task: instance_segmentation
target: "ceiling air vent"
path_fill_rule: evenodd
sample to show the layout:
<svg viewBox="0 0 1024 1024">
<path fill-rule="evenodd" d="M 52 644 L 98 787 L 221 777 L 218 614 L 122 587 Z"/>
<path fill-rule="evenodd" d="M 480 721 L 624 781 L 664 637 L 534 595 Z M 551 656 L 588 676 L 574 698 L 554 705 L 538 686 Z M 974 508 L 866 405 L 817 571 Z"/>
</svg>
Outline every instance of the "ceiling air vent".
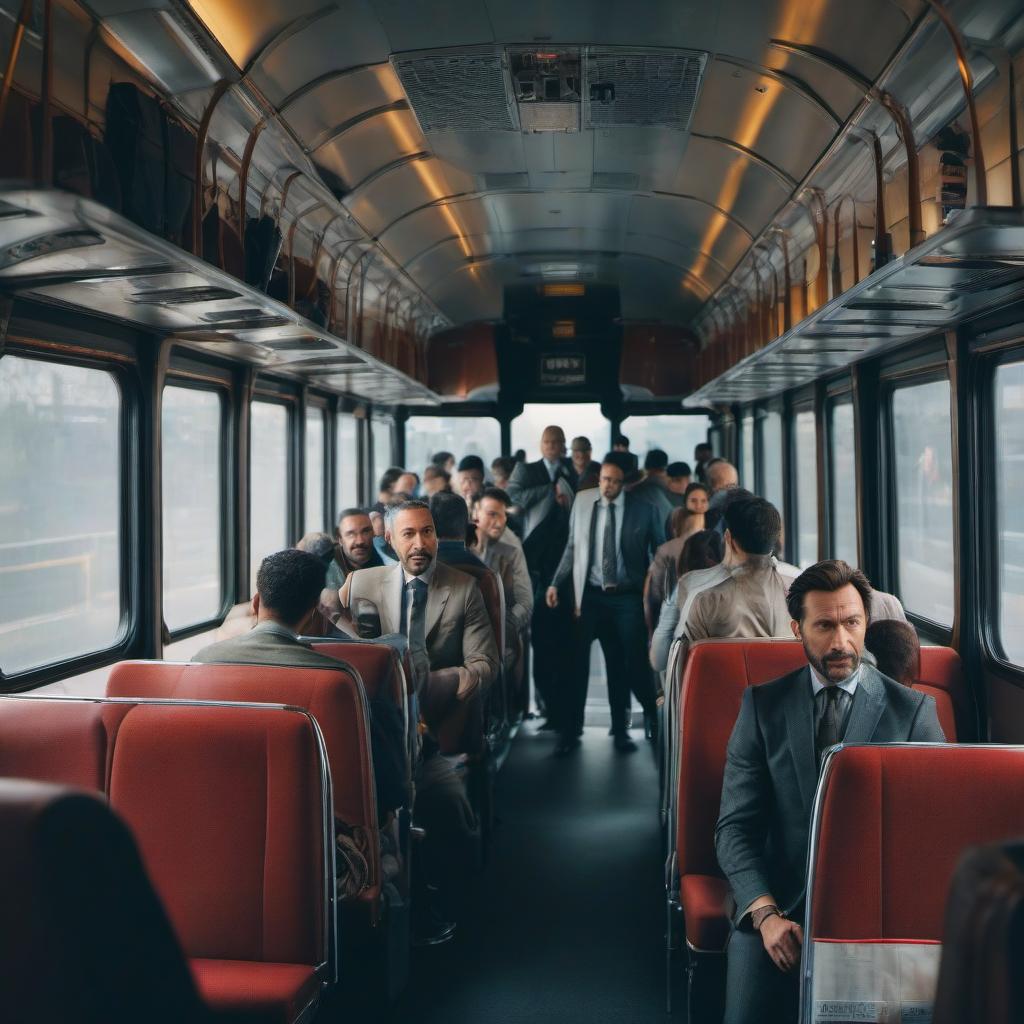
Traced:
<svg viewBox="0 0 1024 1024">
<path fill-rule="evenodd" d="M 689 129 L 708 55 L 704 52 L 684 50 L 627 50 L 615 48 L 590 48 L 584 55 L 584 70 L 587 86 L 584 95 L 584 126 L 591 129 L 653 126 L 685 131 Z"/>
<path fill-rule="evenodd" d="M 485 190 L 525 189 L 530 187 L 529 173 L 524 172 L 486 172 L 480 175 Z"/>
<path fill-rule="evenodd" d="M 427 51 L 393 55 L 391 61 L 424 133 L 456 131 L 514 131 L 518 128 L 512 103 L 508 95 L 501 51 L 475 48 L 468 50 Z"/>
<path fill-rule="evenodd" d="M 630 191 L 636 191 L 639 186 L 639 177 L 636 173 L 620 172 L 594 172 L 592 182 L 593 189 L 610 189 Z"/>
</svg>

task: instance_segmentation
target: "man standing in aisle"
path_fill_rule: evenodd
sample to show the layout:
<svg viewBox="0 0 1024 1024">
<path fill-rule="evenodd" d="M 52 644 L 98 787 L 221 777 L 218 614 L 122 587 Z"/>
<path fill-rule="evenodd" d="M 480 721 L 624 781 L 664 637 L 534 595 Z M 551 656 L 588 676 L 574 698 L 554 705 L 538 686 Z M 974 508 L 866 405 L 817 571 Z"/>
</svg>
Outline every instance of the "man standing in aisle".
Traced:
<svg viewBox="0 0 1024 1024">
<path fill-rule="evenodd" d="M 656 510 L 649 504 L 623 491 L 628 462 L 623 453 L 611 452 L 602 463 L 597 496 L 593 491 L 582 492 L 573 507 L 566 547 L 545 596 L 547 607 L 557 610 L 561 604 L 559 589 L 571 578 L 575 613 L 578 621 L 575 670 L 564 680 L 570 687 L 559 705 L 558 722 L 560 741 L 556 754 L 567 754 L 579 746 L 585 711 L 590 649 L 595 638 L 600 642 L 606 663 L 612 735 L 616 749 L 623 753 L 637 750 L 629 735 L 631 689 L 652 726 L 655 718 L 655 690 L 646 655 L 646 629 L 643 616 L 642 592 L 647 570 L 664 535 Z"/>
<path fill-rule="evenodd" d="M 545 590 L 557 567 L 565 547 L 569 529 L 569 513 L 573 500 L 576 476 L 571 463 L 565 456 L 565 435 L 561 427 L 549 426 L 544 430 L 541 440 L 541 459 L 533 463 L 517 462 L 509 481 L 508 494 L 513 504 L 522 510 L 523 526 L 523 547 L 534 590 L 534 608 L 532 622 L 533 672 L 538 706 L 549 716 L 549 724 L 554 725 L 553 711 L 559 689 L 571 668 L 571 651 L 565 641 L 572 625 L 567 602 L 552 607 L 544 601 Z"/>
</svg>

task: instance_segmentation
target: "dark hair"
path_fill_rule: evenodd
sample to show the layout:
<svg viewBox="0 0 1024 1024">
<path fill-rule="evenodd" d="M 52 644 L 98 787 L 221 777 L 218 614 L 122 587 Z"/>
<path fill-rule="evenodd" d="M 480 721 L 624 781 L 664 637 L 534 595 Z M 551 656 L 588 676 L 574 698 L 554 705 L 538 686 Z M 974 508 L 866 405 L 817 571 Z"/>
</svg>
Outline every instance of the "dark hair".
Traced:
<svg viewBox="0 0 1024 1024">
<path fill-rule="evenodd" d="M 448 540 L 464 540 L 469 520 L 467 504 L 461 496 L 446 492 L 439 492 L 430 498 L 429 508 L 438 538 Z"/>
<path fill-rule="evenodd" d="M 612 451 L 606 454 L 602 461 L 602 465 L 608 464 L 613 465 L 620 469 L 625 477 L 632 471 L 632 463 L 627 454 L 628 453 Z"/>
<path fill-rule="evenodd" d="M 855 569 L 843 560 L 834 559 L 821 561 L 804 570 L 790 586 L 787 598 L 787 607 L 792 618 L 797 621 L 802 621 L 804 612 L 804 598 L 806 594 L 813 591 L 834 592 L 848 585 L 853 585 L 860 595 L 864 606 L 866 619 L 870 619 L 870 609 L 872 589 L 868 579 L 861 570 Z"/>
<path fill-rule="evenodd" d="M 416 472 L 410 469 L 404 469 L 400 475 L 412 475 L 415 479 L 418 486 L 420 482 L 420 475 Z"/>
<path fill-rule="evenodd" d="M 751 498 L 740 501 L 731 502 L 724 511 L 725 523 L 732 537 L 744 552 L 750 555 L 770 555 L 778 542 L 782 526 L 780 514 L 773 504 L 761 498 Z"/>
<path fill-rule="evenodd" d="M 910 685 L 917 679 L 920 669 L 920 643 L 915 629 L 908 623 L 894 619 L 881 619 L 870 624 L 865 633 L 865 646 L 875 657 L 878 670 L 891 679 Z"/>
<path fill-rule="evenodd" d="M 326 581 L 326 564 L 313 554 L 293 549 L 287 549 L 269 555 L 262 562 L 257 573 L 256 586 L 262 606 L 288 625 L 296 625 L 317 605 Z"/>
<path fill-rule="evenodd" d="M 458 462 L 457 471 L 461 472 L 474 470 L 479 471 L 482 476 L 485 468 L 483 461 L 479 456 L 473 455 L 466 455 Z"/>
<path fill-rule="evenodd" d="M 358 507 L 352 507 L 342 510 L 338 517 L 338 527 L 344 519 L 355 516 L 369 516 L 369 509 Z"/>
<path fill-rule="evenodd" d="M 660 449 L 652 449 L 645 455 L 644 466 L 644 470 L 662 470 L 666 468 L 668 464 L 668 458 L 667 453 Z"/>
<path fill-rule="evenodd" d="M 497 487 L 489 487 L 484 489 L 478 500 L 482 500 L 488 498 L 497 500 L 504 504 L 506 508 L 512 505 L 510 497 L 506 491 Z"/>
<path fill-rule="evenodd" d="M 695 447 L 695 452 L 703 450 L 712 450 L 712 446 L 709 442 L 705 441 L 706 442 L 699 442 Z"/>
<path fill-rule="evenodd" d="M 447 483 L 450 479 L 450 474 L 439 466 L 432 463 L 425 468 L 423 475 L 423 480 L 439 478 L 443 479 Z"/>
<path fill-rule="evenodd" d="M 526 453 L 524 449 L 521 448 L 516 450 L 513 454 L 513 460 L 518 463 L 526 461 Z"/>
<path fill-rule="evenodd" d="M 492 471 L 499 470 L 507 477 L 511 476 L 515 466 L 514 459 L 499 456 L 492 461 L 491 466 Z"/>
<path fill-rule="evenodd" d="M 716 531 L 705 529 L 692 534 L 686 541 L 680 553 L 677 566 L 678 576 L 688 572 L 712 567 L 721 563 L 724 553 L 723 536 Z"/>
<path fill-rule="evenodd" d="M 668 477 L 673 478 L 684 477 L 688 477 L 692 475 L 691 467 L 688 462 L 682 461 L 670 463 L 667 467 L 666 473 Z"/>
<path fill-rule="evenodd" d="M 672 509 L 669 520 L 671 536 L 676 539 L 680 534 L 687 519 L 693 515 L 697 514 L 688 509 L 683 506 L 679 506 Z"/>
<path fill-rule="evenodd" d="M 683 492 L 684 500 L 688 498 L 690 494 L 698 490 L 704 491 L 706 496 L 710 499 L 710 492 L 708 486 L 702 483 L 694 481 L 689 484 Z M 729 493 L 735 494 L 737 490 L 734 490 Z M 748 496 L 752 496 L 747 492 L 743 492 Z"/>
<path fill-rule="evenodd" d="M 411 499 L 392 505 L 387 506 L 385 510 L 385 517 L 387 526 L 390 527 L 394 522 L 398 515 L 405 511 L 423 510 L 430 513 L 430 505 L 425 501 L 417 499 Z"/>
<path fill-rule="evenodd" d="M 707 528 L 717 529 L 724 518 L 724 514 L 730 505 L 738 501 L 748 500 L 757 496 L 745 488 L 738 487 L 721 490 L 712 495 L 707 484 L 697 484 L 705 489 L 709 495 L 709 504 L 705 521 Z"/>
<path fill-rule="evenodd" d="M 615 437 L 613 441 L 613 445 L 622 445 L 628 448 L 630 443 L 629 438 L 624 435 L 620 434 Z"/>
<path fill-rule="evenodd" d="M 440 451 L 432 455 L 430 459 L 431 463 L 441 468 L 450 460 L 454 460 L 454 455 L 450 452 L 444 451 Z"/>
<path fill-rule="evenodd" d="M 398 478 L 403 474 L 404 470 L 400 467 L 390 467 L 381 475 L 378 485 L 378 492 L 390 492 Z"/>
</svg>

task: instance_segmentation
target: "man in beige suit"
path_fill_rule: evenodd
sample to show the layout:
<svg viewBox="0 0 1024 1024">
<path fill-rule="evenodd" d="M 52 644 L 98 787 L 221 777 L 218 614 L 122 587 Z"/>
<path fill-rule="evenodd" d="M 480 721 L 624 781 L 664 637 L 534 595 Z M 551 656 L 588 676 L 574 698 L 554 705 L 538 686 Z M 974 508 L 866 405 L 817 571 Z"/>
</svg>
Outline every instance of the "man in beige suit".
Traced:
<svg viewBox="0 0 1024 1024">
<path fill-rule="evenodd" d="M 359 616 L 361 602 L 373 602 L 379 615 L 382 633 L 402 633 L 407 637 L 417 674 L 455 668 L 460 674 L 457 699 L 467 700 L 478 690 L 486 691 L 498 672 L 498 650 L 478 586 L 470 576 L 437 560 L 438 539 L 429 507 L 421 501 L 407 501 L 388 510 L 385 538 L 399 557 L 398 566 L 355 570 L 346 580 L 339 594 L 343 608 Z M 479 826 L 466 792 L 463 761 L 442 756 L 434 737 L 425 735 L 416 776 L 415 820 L 427 829 L 421 856 L 414 858 L 414 941 L 420 945 L 436 945 L 453 939 L 456 928 L 442 899 L 458 893 L 479 862 Z"/>
</svg>

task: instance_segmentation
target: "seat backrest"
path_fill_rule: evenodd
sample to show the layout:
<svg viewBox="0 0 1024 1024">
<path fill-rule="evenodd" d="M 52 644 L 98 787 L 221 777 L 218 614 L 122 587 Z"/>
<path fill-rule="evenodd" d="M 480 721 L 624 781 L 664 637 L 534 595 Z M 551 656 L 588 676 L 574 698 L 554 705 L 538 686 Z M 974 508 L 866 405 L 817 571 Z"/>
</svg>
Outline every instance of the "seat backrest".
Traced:
<svg viewBox="0 0 1024 1024">
<path fill-rule="evenodd" d="M 328 960 L 329 910 L 333 901 L 333 826 L 329 806 L 329 778 L 313 716 L 297 708 L 152 702 L 134 704 L 122 722 L 114 749 L 109 784 L 110 803 L 136 835 L 148 872 L 190 957 L 324 966 Z"/>
<path fill-rule="evenodd" d="M 0 779 L 0 873 L 5 891 L 0 903 L 0 998 L 4 1020 L 59 1024 L 73 1020 L 82 1024 L 130 1024 L 142 1020 L 164 1024 L 207 1019 L 178 940 L 146 874 L 131 834 L 99 795 L 32 781 Z"/>
<path fill-rule="evenodd" d="M 349 825 L 365 828 L 376 852 L 377 814 L 367 706 L 363 690 L 349 673 L 339 666 L 339 671 L 276 666 L 128 661 L 114 665 L 107 682 L 107 697 L 191 699 L 202 701 L 233 701 L 286 704 L 306 710 L 317 720 L 324 738 L 332 778 L 335 814 Z"/>
<path fill-rule="evenodd" d="M 952 647 L 921 647 L 920 664 L 917 681 L 914 688 L 935 698 L 939 720 L 947 740 L 951 742 L 969 740 L 975 737 L 975 731 L 970 720 L 970 703 L 960 657 Z"/>
<path fill-rule="evenodd" d="M 691 647 L 684 667 L 679 722 L 679 743 L 677 789 L 677 853 L 680 872 L 721 876 L 714 849 L 714 832 L 719 812 L 728 740 L 737 717 L 745 689 L 780 677 L 806 664 L 802 645 L 795 640 L 728 640 L 700 641 Z"/>
<path fill-rule="evenodd" d="M 1024 748 L 1003 746 L 961 746 L 950 744 L 885 744 L 845 746 L 827 760 L 820 783 L 812 826 L 812 867 L 809 879 L 811 936 L 814 940 L 899 940 L 938 941 L 942 939 L 944 900 L 958 860 L 969 846 L 1011 839 L 1020 833 L 1024 819 Z"/>
<path fill-rule="evenodd" d="M 386 645 L 363 641 L 351 642 L 325 639 L 311 642 L 311 645 L 317 652 L 350 664 L 359 672 L 368 700 L 384 699 L 391 700 L 397 707 L 405 709 L 405 685 L 398 652 Z"/>
<path fill-rule="evenodd" d="M 459 571 L 471 576 L 476 580 L 492 627 L 499 655 L 499 660 L 503 659 L 505 647 L 505 599 L 503 585 L 500 577 L 492 568 L 460 562 L 455 566 Z"/>
</svg>

